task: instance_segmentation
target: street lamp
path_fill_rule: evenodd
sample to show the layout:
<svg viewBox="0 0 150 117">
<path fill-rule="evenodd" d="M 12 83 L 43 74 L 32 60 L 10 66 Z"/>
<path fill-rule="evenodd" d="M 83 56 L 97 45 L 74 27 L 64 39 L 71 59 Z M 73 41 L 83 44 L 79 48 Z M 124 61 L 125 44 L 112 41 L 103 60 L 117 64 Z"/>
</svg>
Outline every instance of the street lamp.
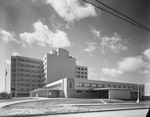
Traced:
<svg viewBox="0 0 150 117">
<path fill-rule="evenodd" d="M 137 73 L 138 71 L 137 75 L 138 73 L 138 87 L 137 98 L 136 103 L 140 103 L 140 98 L 139 100 L 140 96 L 140 92 L 139 79 L 139 72 L 140 68 L 139 67 Z"/>
<path fill-rule="evenodd" d="M 140 103 L 140 68 L 139 66 L 137 73 L 138 71 L 138 91 L 136 103 Z M 147 62 L 146 66 L 150 65 L 148 64 Z"/>
</svg>

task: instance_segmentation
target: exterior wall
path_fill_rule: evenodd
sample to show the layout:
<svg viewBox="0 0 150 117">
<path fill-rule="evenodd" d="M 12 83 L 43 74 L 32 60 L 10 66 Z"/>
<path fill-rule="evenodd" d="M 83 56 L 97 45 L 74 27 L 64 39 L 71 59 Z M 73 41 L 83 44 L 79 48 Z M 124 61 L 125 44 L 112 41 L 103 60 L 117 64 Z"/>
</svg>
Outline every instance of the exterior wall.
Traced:
<svg viewBox="0 0 150 117">
<path fill-rule="evenodd" d="M 140 99 L 144 99 L 145 93 L 145 88 L 143 84 L 141 84 L 140 87 Z"/>
<path fill-rule="evenodd" d="M 65 89 L 66 95 L 65 97 L 68 98 L 97 98 L 97 93 L 94 91 L 80 90 L 75 90 L 74 87 L 75 89 L 74 83 L 74 79 L 66 78 L 65 81 L 65 85 L 67 89 Z"/>
<path fill-rule="evenodd" d="M 46 90 L 41 90 L 43 91 L 34 92 L 34 96 L 37 97 L 48 97 L 48 91 Z"/>
<path fill-rule="evenodd" d="M 87 79 L 88 77 L 88 67 L 76 65 L 76 78 L 83 78 Z"/>
<path fill-rule="evenodd" d="M 130 99 L 130 91 L 120 90 L 109 90 L 109 99 Z"/>
<path fill-rule="evenodd" d="M 51 98 L 56 98 L 61 97 L 59 95 L 59 91 L 54 91 L 52 90 L 48 92 L 48 97 Z"/>
<path fill-rule="evenodd" d="M 42 76 L 42 61 L 38 59 L 29 58 L 20 56 L 12 56 L 11 59 L 11 91 L 12 97 L 20 97 L 29 96 L 29 91 L 39 88 L 43 86 L 43 84 L 41 83 L 43 80 L 41 74 Z"/>
<path fill-rule="evenodd" d="M 58 48 L 57 51 L 57 55 L 61 57 L 66 57 L 64 58 L 69 57 L 69 53 L 66 49 Z"/>
<path fill-rule="evenodd" d="M 132 100 L 136 100 L 137 98 L 137 94 L 139 93 L 135 92 L 130 92 L 130 99 Z"/>
<path fill-rule="evenodd" d="M 60 53 L 62 52 L 65 50 L 61 51 L 59 52 L 60 56 L 55 54 L 47 54 L 47 61 L 46 66 L 47 64 L 46 71 L 46 76 L 45 76 L 47 80 L 46 79 L 47 84 L 51 83 L 55 81 L 59 80 L 63 78 L 70 77 L 74 78 L 75 76 L 76 63 L 76 59 L 74 58 L 68 57 L 65 52 L 64 55 Z"/>
<path fill-rule="evenodd" d="M 123 83 L 115 82 L 99 81 L 94 80 L 82 79 L 77 78 L 79 79 L 74 79 L 74 86 L 75 90 L 87 90 L 91 89 L 92 91 L 92 89 L 101 88 L 114 88 L 119 89 L 117 88 L 127 90 L 132 90 L 137 92 L 138 90 L 138 85 L 136 84 Z"/>
<path fill-rule="evenodd" d="M 30 97 L 43 97 L 54 98 L 58 98 L 59 96 L 59 91 L 55 90 L 41 90 L 37 91 L 31 91 L 30 93 Z"/>
</svg>

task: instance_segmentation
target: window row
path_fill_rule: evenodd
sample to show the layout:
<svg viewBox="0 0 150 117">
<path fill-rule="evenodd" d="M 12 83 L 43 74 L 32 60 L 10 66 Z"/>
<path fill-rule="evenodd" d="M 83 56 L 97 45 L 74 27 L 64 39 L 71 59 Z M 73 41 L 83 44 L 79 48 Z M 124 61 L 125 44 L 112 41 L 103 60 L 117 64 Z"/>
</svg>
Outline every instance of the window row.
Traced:
<svg viewBox="0 0 150 117">
<path fill-rule="evenodd" d="M 18 78 L 17 81 L 21 81 L 30 82 L 41 82 L 41 80 L 33 79 L 24 79 Z"/>
<path fill-rule="evenodd" d="M 30 77 L 41 78 L 41 75 L 29 74 L 17 73 L 17 76 Z"/>
<path fill-rule="evenodd" d="M 18 58 L 17 60 L 22 62 L 26 62 L 31 63 L 41 64 L 41 62 L 39 61 L 28 60 L 26 59 Z"/>
<path fill-rule="evenodd" d="M 87 78 L 87 76 L 80 75 L 76 75 L 77 78 Z"/>
<path fill-rule="evenodd" d="M 41 70 L 37 70 L 25 69 L 19 68 L 16 70 L 25 72 L 38 73 L 42 73 L 42 71 Z"/>
<path fill-rule="evenodd" d="M 86 92 L 81 90 L 76 90 L 77 93 L 79 93 Z M 86 91 L 87 94 L 88 93 L 96 93 L 96 91 Z"/>
<path fill-rule="evenodd" d="M 77 74 L 87 74 L 87 72 L 84 72 L 76 71 Z"/>
<path fill-rule="evenodd" d="M 79 87 L 87 87 L 100 88 L 106 88 L 110 87 L 117 88 L 126 88 L 136 90 L 139 88 L 136 86 L 129 86 L 117 85 L 103 84 L 89 83 L 84 83 L 78 82 L 77 85 Z"/>
<path fill-rule="evenodd" d="M 16 65 L 25 67 L 34 68 L 41 69 L 42 67 L 43 66 L 32 65 L 19 63 Z"/>
<path fill-rule="evenodd" d="M 40 84 L 34 84 L 22 83 L 18 83 L 17 86 L 33 86 L 40 87 L 42 85 Z"/>
<path fill-rule="evenodd" d="M 19 88 L 18 91 L 30 91 L 34 90 L 34 88 Z"/>
<path fill-rule="evenodd" d="M 87 68 L 76 67 L 77 70 L 83 70 L 87 71 Z"/>
</svg>

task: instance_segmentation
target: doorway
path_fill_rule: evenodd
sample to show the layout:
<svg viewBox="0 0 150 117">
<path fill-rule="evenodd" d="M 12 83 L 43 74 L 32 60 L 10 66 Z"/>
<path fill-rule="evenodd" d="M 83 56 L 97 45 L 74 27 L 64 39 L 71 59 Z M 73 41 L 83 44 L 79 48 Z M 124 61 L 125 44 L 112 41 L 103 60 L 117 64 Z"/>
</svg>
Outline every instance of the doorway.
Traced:
<svg viewBox="0 0 150 117">
<path fill-rule="evenodd" d="M 108 90 L 104 90 L 106 91 L 98 91 L 97 94 L 97 98 L 108 99 Z"/>
</svg>

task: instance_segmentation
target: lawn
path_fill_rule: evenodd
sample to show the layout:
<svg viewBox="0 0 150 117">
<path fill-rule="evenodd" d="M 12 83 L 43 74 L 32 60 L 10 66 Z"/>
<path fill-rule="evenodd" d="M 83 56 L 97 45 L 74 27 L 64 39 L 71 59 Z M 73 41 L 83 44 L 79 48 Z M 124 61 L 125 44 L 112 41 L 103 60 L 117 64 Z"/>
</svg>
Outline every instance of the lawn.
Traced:
<svg viewBox="0 0 150 117">
<path fill-rule="evenodd" d="M 54 98 L 52 99 L 42 100 L 38 100 L 27 102 L 19 103 L 7 106 L 0 109 L 0 116 L 15 115 L 33 114 L 47 114 L 56 113 L 60 113 L 83 112 L 88 112 L 93 110 L 94 109 L 100 109 L 117 108 L 124 107 L 135 106 L 135 107 L 139 105 L 125 104 L 125 105 L 120 101 L 112 100 L 108 102 L 112 102 L 104 105 L 101 101 L 101 99 L 86 99 L 68 98 L 69 99 L 61 98 Z M 118 102 L 116 103 L 120 102 L 122 103 L 118 104 L 112 103 L 113 101 Z"/>
</svg>

